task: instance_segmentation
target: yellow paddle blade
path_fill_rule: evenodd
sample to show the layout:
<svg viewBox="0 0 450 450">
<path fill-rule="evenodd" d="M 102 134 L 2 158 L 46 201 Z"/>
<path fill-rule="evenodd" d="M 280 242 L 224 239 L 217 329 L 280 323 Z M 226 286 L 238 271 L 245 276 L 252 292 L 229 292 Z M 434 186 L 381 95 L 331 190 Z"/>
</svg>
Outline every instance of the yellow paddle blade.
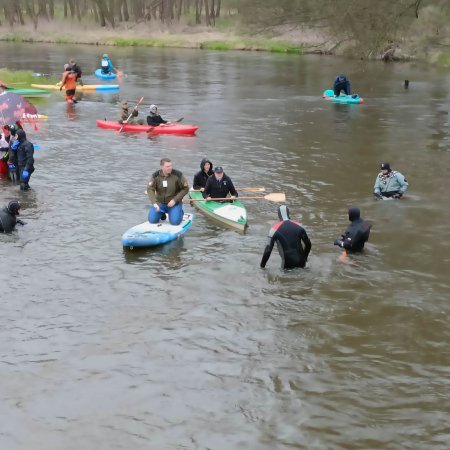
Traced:
<svg viewBox="0 0 450 450">
<path fill-rule="evenodd" d="M 285 202 L 286 200 L 286 198 L 285 193 L 272 193 L 264 196 L 263 198 L 269 201 L 276 202 Z"/>
<path fill-rule="evenodd" d="M 272 193 L 262 196 L 251 196 L 241 197 L 233 199 L 229 197 L 219 198 L 213 198 L 208 200 L 206 199 L 186 199 L 185 201 L 212 201 L 235 200 L 260 200 L 262 199 L 274 202 L 285 202 L 286 198 L 285 193 Z"/>
</svg>

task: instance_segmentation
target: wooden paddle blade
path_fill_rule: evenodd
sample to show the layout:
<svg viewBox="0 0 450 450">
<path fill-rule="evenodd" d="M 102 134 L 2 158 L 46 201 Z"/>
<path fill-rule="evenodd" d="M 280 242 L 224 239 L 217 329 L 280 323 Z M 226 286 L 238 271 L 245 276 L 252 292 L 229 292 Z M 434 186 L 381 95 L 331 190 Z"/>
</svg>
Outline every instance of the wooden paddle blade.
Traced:
<svg viewBox="0 0 450 450">
<path fill-rule="evenodd" d="M 286 198 L 285 193 L 273 193 L 263 196 L 252 196 L 240 197 L 232 199 L 229 197 L 209 199 L 210 200 L 204 199 L 184 199 L 184 201 L 208 201 L 241 200 L 260 200 L 262 199 L 274 202 L 285 202 Z"/>
<path fill-rule="evenodd" d="M 285 193 L 272 193 L 264 196 L 265 199 L 269 201 L 276 202 L 285 202 L 286 200 L 286 198 Z"/>
<path fill-rule="evenodd" d="M 237 187 L 236 190 L 252 192 L 265 192 L 265 188 L 263 187 L 245 187 L 241 188 Z"/>
</svg>

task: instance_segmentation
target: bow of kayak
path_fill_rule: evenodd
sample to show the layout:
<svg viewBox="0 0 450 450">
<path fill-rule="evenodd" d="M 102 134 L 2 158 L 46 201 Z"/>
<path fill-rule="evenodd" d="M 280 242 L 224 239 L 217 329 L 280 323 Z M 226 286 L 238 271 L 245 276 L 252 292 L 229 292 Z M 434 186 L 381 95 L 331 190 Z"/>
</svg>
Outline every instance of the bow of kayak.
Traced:
<svg viewBox="0 0 450 450">
<path fill-rule="evenodd" d="M 223 225 L 225 225 L 240 231 L 244 231 L 247 226 L 247 212 L 245 207 L 242 202 L 237 199 L 232 202 L 200 201 L 192 202 L 193 206 L 206 215 Z M 189 194 L 191 199 L 202 199 L 203 197 L 202 192 L 191 191 Z"/>
<path fill-rule="evenodd" d="M 336 103 L 353 104 L 360 104 L 364 102 L 364 99 L 359 96 L 360 95 L 355 94 L 355 96 L 351 95 L 342 94 L 342 93 L 337 97 L 334 96 L 334 91 L 330 89 L 324 91 L 323 96 L 326 100 L 330 100 Z"/>
<path fill-rule="evenodd" d="M 116 91 L 120 89 L 120 86 L 116 84 L 104 85 L 86 85 L 86 84 L 82 86 L 78 85 L 77 86 L 76 90 L 85 92 L 90 91 Z M 61 85 L 55 84 L 56 85 L 40 84 L 32 84 L 31 86 L 38 89 L 51 90 L 59 90 Z M 65 88 L 63 86 L 63 91 Z"/>
<path fill-rule="evenodd" d="M 120 130 L 123 132 L 147 132 L 153 134 L 195 134 L 198 128 L 198 126 L 186 124 L 174 123 L 164 124 L 157 127 L 153 127 L 148 125 L 130 124 L 126 124 L 122 125 L 117 121 L 97 120 L 97 125 L 99 128 L 115 130 Z"/>
<path fill-rule="evenodd" d="M 10 92 L 27 97 L 35 97 L 33 98 L 40 97 L 44 97 L 49 95 L 51 93 L 47 90 L 42 89 L 22 88 L 8 88 L 7 91 Z"/>
<path fill-rule="evenodd" d="M 111 72 L 106 74 L 101 71 L 103 70 L 99 69 L 96 69 L 94 73 L 96 77 L 107 80 L 117 78 L 117 77 L 116 73 Z"/>
<path fill-rule="evenodd" d="M 168 219 L 152 224 L 147 221 L 131 228 L 124 233 L 122 237 L 122 243 L 124 247 L 132 249 L 150 247 L 164 244 L 174 240 L 181 236 L 191 227 L 193 220 L 193 214 L 185 213 L 182 222 L 178 225 L 171 225 Z"/>
</svg>

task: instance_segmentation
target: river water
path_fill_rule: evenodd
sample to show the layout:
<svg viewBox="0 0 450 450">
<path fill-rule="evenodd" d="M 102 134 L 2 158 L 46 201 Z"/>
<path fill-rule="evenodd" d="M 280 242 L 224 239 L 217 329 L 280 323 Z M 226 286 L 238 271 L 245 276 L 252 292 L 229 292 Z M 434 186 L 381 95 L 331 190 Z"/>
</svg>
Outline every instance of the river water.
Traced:
<svg viewBox="0 0 450 450">
<path fill-rule="evenodd" d="M 75 55 L 85 73 L 84 82 L 97 83 L 92 74 L 105 50 L 125 74 L 119 94 L 83 94 L 78 104 L 68 108 L 59 92 L 33 103 L 50 118 L 35 131 L 28 125 L 30 140 L 40 144 L 29 193 L 0 180 L 0 204 L 18 197 L 26 224 L 11 235 L 0 235 L 1 274 L 0 333 L 0 448 L 44 450 L 113 449 L 450 449 L 450 365 L 449 340 L 450 207 L 449 72 L 412 64 L 386 64 L 325 57 L 188 50 L 1 44 L 4 66 L 59 75 L 64 63 Z M 276 203 L 248 200 L 249 228 L 245 235 L 226 229 L 197 213 L 192 229 L 180 240 L 157 249 L 124 252 L 120 237 L 126 229 L 146 219 L 148 204 L 144 191 L 151 173 L 158 169 L 160 157 L 168 157 L 191 179 L 204 155 L 224 168 L 238 186 L 265 186 L 268 192 L 285 192 L 292 217 L 302 221 L 313 243 L 307 269 L 282 272 L 276 248 L 265 270 L 258 268 L 269 229 L 276 220 Z M 165 118 L 200 125 L 197 137 L 122 135 L 95 127 L 96 118 L 116 118 L 120 98 L 135 101 L 144 95 L 143 116 L 153 102 Z M 360 206 L 363 217 L 374 223 L 366 253 L 343 265 L 333 241 L 345 230 L 349 206 Z M 380 162 L 387 161 L 407 177 L 411 188 L 402 202 L 376 202 L 371 195 Z M 350 77 L 353 90 L 367 99 L 363 105 L 337 105 L 326 102 L 320 95 L 342 71 Z M 403 80 L 410 79 L 410 89 L 404 90 Z"/>
</svg>

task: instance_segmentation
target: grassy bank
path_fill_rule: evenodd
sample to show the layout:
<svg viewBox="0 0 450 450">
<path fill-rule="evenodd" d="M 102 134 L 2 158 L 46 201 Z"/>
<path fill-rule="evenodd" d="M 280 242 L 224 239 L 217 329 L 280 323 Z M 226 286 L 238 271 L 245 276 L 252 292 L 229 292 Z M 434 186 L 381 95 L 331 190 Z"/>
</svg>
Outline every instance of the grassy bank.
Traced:
<svg viewBox="0 0 450 450">
<path fill-rule="evenodd" d="M 5 68 L 0 68 L 0 80 L 5 83 L 7 87 L 16 88 L 29 87 L 33 83 L 51 84 L 55 84 L 58 80 L 54 78 L 42 76 L 38 78 L 30 71 L 26 71 L 20 70 L 16 71 L 12 71 Z"/>
</svg>

